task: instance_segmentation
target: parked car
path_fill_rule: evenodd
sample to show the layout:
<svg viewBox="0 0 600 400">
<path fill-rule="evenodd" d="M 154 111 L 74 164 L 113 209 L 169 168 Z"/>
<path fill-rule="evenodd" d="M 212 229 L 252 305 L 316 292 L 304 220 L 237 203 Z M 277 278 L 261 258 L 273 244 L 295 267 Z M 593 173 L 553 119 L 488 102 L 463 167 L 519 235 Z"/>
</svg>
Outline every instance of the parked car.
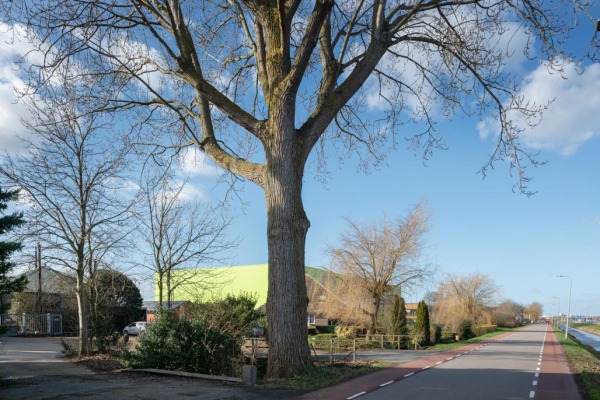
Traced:
<svg viewBox="0 0 600 400">
<path fill-rule="evenodd" d="M 147 322 L 143 321 L 137 321 L 139 322 L 134 322 L 126 326 L 123 330 L 123 334 L 126 335 L 137 335 L 141 334 L 145 332 L 147 327 Z"/>
</svg>

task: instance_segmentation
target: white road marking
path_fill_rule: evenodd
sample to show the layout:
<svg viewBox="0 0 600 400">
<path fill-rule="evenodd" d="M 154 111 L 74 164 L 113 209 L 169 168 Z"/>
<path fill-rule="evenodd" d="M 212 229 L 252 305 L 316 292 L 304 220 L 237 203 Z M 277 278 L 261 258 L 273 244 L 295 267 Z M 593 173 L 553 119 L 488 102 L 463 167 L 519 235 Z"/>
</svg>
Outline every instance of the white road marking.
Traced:
<svg viewBox="0 0 600 400">
<path fill-rule="evenodd" d="M 394 383 L 394 381 L 391 381 L 384 383 L 379 386 L 382 387 L 383 387 L 388 385 Z"/>
<path fill-rule="evenodd" d="M 425 366 L 427 367 L 423 367 L 422 370 L 425 370 L 431 368 L 431 366 Z"/>
<path fill-rule="evenodd" d="M 406 378 L 409 377 L 415 374 L 413 373 L 415 372 L 412 372 L 403 376 Z"/>
<path fill-rule="evenodd" d="M 368 392 L 364 391 L 359 393 L 358 393 L 350 397 L 346 398 L 346 400 L 351 400 L 360 396 L 367 393 Z"/>
<path fill-rule="evenodd" d="M 534 398 L 535 396 L 535 391 L 530 391 L 529 398 Z"/>
<path fill-rule="evenodd" d="M 436 362 L 436 365 L 438 365 L 442 363 L 442 361 L 438 361 L 440 362 Z"/>
<path fill-rule="evenodd" d="M 453 359 L 455 357 L 451 357 L 449 358 L 445 359 L 448 361 L 449 361 Z"/>
<path fill-rule="evenodd" d="M 533 386 L 537 386 L 538 382 L 539 381 L 535 380 L 533 382 Z"/>
<path fill-rule="evenodd" d="M 538 378 L 540 374 L 538 373 L 540 372 L 536 372 L 535 375 L 536 378 Z"/>
</svg>

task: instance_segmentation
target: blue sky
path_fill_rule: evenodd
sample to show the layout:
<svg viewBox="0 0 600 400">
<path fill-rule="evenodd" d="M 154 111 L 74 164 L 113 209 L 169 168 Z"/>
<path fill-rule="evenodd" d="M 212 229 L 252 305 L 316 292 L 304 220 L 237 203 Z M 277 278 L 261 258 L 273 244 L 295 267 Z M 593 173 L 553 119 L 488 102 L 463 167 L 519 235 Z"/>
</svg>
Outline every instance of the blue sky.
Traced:
<svg viewBox="0 0 600 400">
<path fill-rule="evenodd" d="M 600 64 L 584 64 L 578 73 L 569 65 L 565 70 L 566 79 L 558 75 L 549 75 L 545 67 L 516 56 L 508 66 L 523 77 L 523 94 L 541 102 L 555 99 L 540 124 L 524 133 L 522 140 L 528 150 L 539 153 L 537 159 L 548 164 L 527 170 L 533 179 L 529 187 L 538 193 L 530 197 L 511 191 L 515 180 L 504 163 L 498 162 L 485 180 L 478 172 L 487 161 L 494 147 L 493 122 L 485 120 L 483 129 L 478 119 L 455 116 L 454 121 L 440 120 L 439 129 L 444 135 L 448 149 L 438 151 L 426 162 L 401 142 L 384 164 L 367 174 L 358 171 L 357 155 L 350 154 L 342 166 L 334 158 L 328 165 L 330 177 L 323 183 L 315 179 L 310 168 L 305 177 L 304 198 L 305 208 L 311 222 L 306 251 L 306 265 L 327 267 L 329 260 L 325 252 L 326 244 L 334 244 L 344 228 L 344 216 L 365 222 L 377 220 L 385 214 L 391 217 L 403 216 L 410 206 L 421 200 L 428 201 L 431 217 L 431 230 L 427 237 L 426 259 L 438 267 L 440 279 L 447 273 L 463 274 L 481 272 L 488 274 L 501 287 L 501 297 L 527 304 L 535 300 L 543 304 L 546 312 L 557 312 L 559 297 L 562 314 L 566 312 L 569 281 L 555 277 L 561 273 L 573 278 L 572 314 L 600 314 Z M 243 211 L 235 199 L 231 204 L 237 219 L 229 232 L 242 240 L 233 257 L 234 264 L 267 263 L 266 215 L 262 190 L 248 183 L 241 195 L 248 204 Z M 28 46 L 18 42 L 16 46 L 0 46 L 0 142 L 10 152 L 16 147 L 15 136 L 19 132 L 18 119 L 25 112 L 19 104 L 14 104 L 12 87 L 22 85 L 21 77 L 12 65 L 18 47 L 22 50 Z M 216 168 L 202 163 L 184 166 L 181 171 L 193 174 L 186 192 L 190 197 L 202 196 L 209 201 L 219 201 L 224 188 L 215 186 Z M 591 21 L 585 21 L 571 43 L 583 51 L 594 33 Z M 407 296 L 407 301 L 419 301 L 421 291 Z M 600 6 L 594 6 L 592 14 L 600 17 Z M 150 290 L 145 286 L 144 297 L 151 297 Z M 412 127 L 407 127 L 403 135 L 410 136 Z M 433 281 L 429 289 L 436 288 Z"/>
</svg>

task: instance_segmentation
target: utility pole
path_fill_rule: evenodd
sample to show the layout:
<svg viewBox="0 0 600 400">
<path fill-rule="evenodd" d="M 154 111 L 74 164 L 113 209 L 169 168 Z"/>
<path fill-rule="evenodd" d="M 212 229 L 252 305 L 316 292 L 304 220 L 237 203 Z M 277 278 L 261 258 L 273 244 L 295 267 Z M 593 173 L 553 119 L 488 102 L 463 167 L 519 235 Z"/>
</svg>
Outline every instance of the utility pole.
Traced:
<svg viewBox="0 0 600 400">
<path fill-rule="evenodd" d="M 42 293 L 43 295 L 42 286 L 42 273 L 41 250 L 41 245 L 38 241 L 35 255 L 36 253 L 36 261 L 38 273 L 38 312 L 39 314 L 43 314 L 43 310 Z"/>
</svg>

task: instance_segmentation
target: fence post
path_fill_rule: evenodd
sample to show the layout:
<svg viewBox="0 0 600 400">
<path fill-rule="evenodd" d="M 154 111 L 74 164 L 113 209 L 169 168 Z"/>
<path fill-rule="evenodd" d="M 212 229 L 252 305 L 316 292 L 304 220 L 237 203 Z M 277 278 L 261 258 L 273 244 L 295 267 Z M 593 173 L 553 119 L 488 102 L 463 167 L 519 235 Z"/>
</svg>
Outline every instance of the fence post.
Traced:
<svg viewBox="0 0 600 400">
<path fill-rule="evenodd" d="M 27 317 L 25 313 L 22 313 L 22 335 L 25 336 L 26 336 L 27 328 Z"/>
<path fill-rule="evenodd" d="M 353 362 L 357 361 L 356 360 L 356 339 L 353 339 Z"/>
<path fill-rule="evenodd" d="M 47 329 L 46 330 L 48 335 L 51 335 L 52 333 L 52 321 L 51 314 L 49 313 L 47 313 L 46 318 L 47 325 Z"/>
<path fill-rule="evenodd" d="M 331 337 L 330 342 L 330 364 L 332 364 L 334 359 L 333 350 L 333 340 Z"/>
<path fill-rule="evenodd" d="M 381 349 L 384 349 L 384 337 L 385 336 L 381 335 Z"/>
</svg>

